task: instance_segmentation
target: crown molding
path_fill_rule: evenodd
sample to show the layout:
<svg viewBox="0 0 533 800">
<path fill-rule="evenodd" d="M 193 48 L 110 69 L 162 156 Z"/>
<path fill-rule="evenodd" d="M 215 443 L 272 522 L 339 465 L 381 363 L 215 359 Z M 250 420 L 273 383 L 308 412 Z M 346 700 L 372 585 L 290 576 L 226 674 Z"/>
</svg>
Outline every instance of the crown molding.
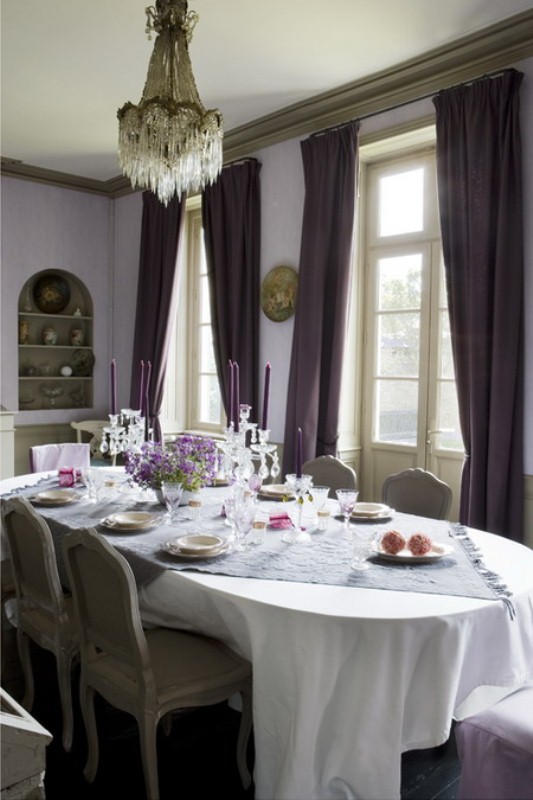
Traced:
<svg viewBox="0 0 533 800">
<path fill-rule="evenodd" d="M 345 84 L 333 90 L 292 105 L 227 132 L 224 138 L 224 162 L 248 156 L 262 148 L 357 118 L 361 118 L 432 95 L 443 89 L 493 73 L 533 55 L 533 10 L 528 10 L 447 45 L 429 51 L 423 55 L 357 81 Z M 117 198 L 140 190 L 133 190 L 127 177 L 118 176 L 105 182 L 32 166 L 15 160 L 2 157 L 0 173 L 4 175 Z"/>
</svg>

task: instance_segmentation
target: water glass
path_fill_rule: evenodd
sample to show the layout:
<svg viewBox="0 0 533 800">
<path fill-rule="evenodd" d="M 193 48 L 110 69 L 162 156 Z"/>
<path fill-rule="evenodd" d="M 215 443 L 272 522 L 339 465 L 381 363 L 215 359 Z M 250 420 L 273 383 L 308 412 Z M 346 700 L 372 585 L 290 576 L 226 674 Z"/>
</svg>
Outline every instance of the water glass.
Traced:
<svg viewBox="0 0 533 800">
<path fill-rule="evenodd" d="M 96 467 L 90 467 L 82 470 L 82 475 L 81 473 L 82 480 L 87 489 L 89 501 L 95 503 L 99 501 L 101 489 L 103 488 L 105 475 L 103 469 Z"/>
<path fill-rule="evenodd" d="M 352 553 L 351 568 L 358 571 L 367 570 L 370 566 L 368 559 L 375 551 L 374 545 L 378 535 L 374 528 L 355 528 L 352 533 L 352 540 L 353 546 Z"/>
<path fill-rule="evenodd" d="M 358 491 L 346 489 L 337 489 L 336 493 L 340 508 L 340 511 L 344 519 L 344 527 L 345 531 L 349 531 L 349 520 L 354 507 L 357 501 L 358 495 Z"/>
<path fill-rule="evenodd" d="M 183 492 L 183 483 L 176 481 L 164 481 L 161 485 L 161 489 L 164 501 L 168 511 L 171 524 L 177 524 L 178 520 L 178 512 Z"/>
<path fill-rule="evenodd" d="M 236 531 L 236 541 L 233 549 L 236 551 L 244 551 L 247 549 L 245 540 L 251 529 L 255 518 L 256 510 L 256 505 L 248 500 L 242 503 L 237 503 L 234 510 L 234 519 Z"/>
</svg>

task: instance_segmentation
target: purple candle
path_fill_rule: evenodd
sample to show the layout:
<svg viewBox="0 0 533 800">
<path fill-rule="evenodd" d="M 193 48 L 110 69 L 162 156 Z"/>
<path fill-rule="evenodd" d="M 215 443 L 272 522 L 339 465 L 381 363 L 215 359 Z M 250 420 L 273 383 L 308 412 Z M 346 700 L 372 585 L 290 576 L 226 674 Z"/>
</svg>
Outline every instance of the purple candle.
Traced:
<svg viewBox="0 0 533 800">
<path fill-rule="evenodd" d="M 263 403 L 262 426 L 262 430 L 267 430 L 268 422 L 268 418 L 270 386 L 271 365 L 267 362 L 265 369 L 264 392 Z"/>
<path fill-rule="evenodd" d="M 233 405 L 234 401 L 233 397 L 234 391 L 234 372 L 232 360 L 229 358 L 227 368 L 227 394 L 226 398 L 227 416 L 227 426 L 229 427 L 233 419 Z"/>
<path fill-rule="evenodd" d="M 239 366 L 237 362 L 233 362 L 234 386 L 233 390 L 234 392 L 234 410 L 233 414 L 234 420 L 234 428 L 235 432 L 239 432 L 240 406 L 240 391 L 239 380 L 240 382 L 239 373 Z"/>
<path fill-rule="evenodd" d="M 110 377 L 111 387 L 111 414 L 116 416 L 117 410 L 117 396 L 116 373 L 116 360 L 112 358 L 111 365 L 111 373 Z"/>
<path fill-rule="evenodd" d="M 144 417 L 148 419 L 149 413 L 149 403 L 148 398 L 152 364 L 148 360 L 145 364 L 146 373 L 145 371 L 145 379 L 143 388 L 144 396 L 144 403 L 142 407 Z"/>
<path fill-rule="evenodd" d="M 302 429 L 298 427 L 297 436 L 297 440 L 296 463 L 296 477 L 301 479 L 302 473 Z"/>
<path fill-rule="evenodd" d="M 141 360 L 140 365 L 141 372 L 140 376 L 139 399 L 138 408 L 142 415 L 143 404 L 144 400 L 144 380 L 145 364 L 144 360 Z"/>
</svg>

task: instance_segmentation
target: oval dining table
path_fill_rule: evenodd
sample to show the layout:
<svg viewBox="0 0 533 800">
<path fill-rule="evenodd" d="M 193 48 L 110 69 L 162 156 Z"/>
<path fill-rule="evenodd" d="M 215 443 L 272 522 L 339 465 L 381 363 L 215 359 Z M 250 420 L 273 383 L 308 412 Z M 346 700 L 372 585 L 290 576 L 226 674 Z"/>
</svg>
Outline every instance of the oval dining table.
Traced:
<svg viewBox="0 0 533 800">
<path fill-rule="evenodd" d="M 138 587 L 142 622 L 200 632 L 222 640 L 252 663 L 255 759 L 254 776 L 256 800 L 397 800 L 400 796 L 402 753 L 408 750 L 435 747 L 448 740 L 453 721 L 471 715 L 533 679 L 533 551 L 525 546 L 486 532 L 467 529 L 484 569 L 497 574 L 507 588 L 508 601 L 409 590 L 405 591 L 204 573 L 195 569 L 165 569 Z M 409 523 L 411 529 L 432 530 L 448 524 L 395 514 L 388 527 Z M 6 496 L 18 487 L 42 480 L 43 476 L 25 476 L 0 483 L 0 494 Z M 204 496 L 221 506 L 225 489 L 203 489 Z M 93 526 L 99 512 L 87 504 L 86 525 Z M 40 507 L 39 512 L 53 523 L 56 510 Z M 74 521 L 78 526 L 85 509 L 81 501 Z M 332 519 L 333 530 L 342 536 L 342 523 Z M 217 524 L 227 532 L 222 518 Z"/>
</svg>

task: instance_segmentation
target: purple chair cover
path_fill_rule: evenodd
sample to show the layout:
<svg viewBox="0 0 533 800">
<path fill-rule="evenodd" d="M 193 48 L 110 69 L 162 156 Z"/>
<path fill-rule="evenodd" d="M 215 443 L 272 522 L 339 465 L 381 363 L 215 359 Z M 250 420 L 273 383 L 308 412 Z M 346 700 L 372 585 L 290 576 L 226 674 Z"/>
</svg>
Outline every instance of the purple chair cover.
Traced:
<svg viewBox="0 0 533 800">
<path fill-rule="evenodd" d="M 472 716 L 457 724 L 455 731 L 456 742 L 462 770 L 457 800 L 533 800 L 533 683 L 509 695 L 488 709 Z"/>
<path fill-rule="evenodd" d="M 81 469 L 86 468 L 90 466 L 90 445 L 86 443 L 63 443 L 59 444 L 49 444 L 30 447 L 30 468 L 31 472 L 38 472 L 58 469 L 62 467 L 75 467 Z"/>
</svg>

